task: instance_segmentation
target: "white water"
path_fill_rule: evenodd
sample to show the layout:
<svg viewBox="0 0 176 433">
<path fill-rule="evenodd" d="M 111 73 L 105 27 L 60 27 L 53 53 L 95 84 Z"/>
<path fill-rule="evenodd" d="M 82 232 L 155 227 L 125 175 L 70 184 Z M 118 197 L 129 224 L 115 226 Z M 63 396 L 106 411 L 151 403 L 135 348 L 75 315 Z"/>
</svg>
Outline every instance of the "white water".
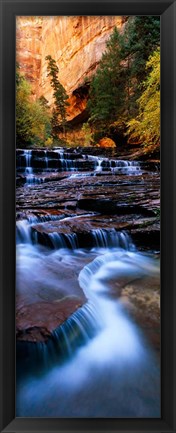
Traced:
<svg viewBox="0 0 176 433">
<path fill-rule="evenodd" d="M 27 220 L 18 220 L 16 226 L 16 242 L 17 244 L 22 243 L 31 243 L 31 227 Z"/>
<path fill-rule="evenodd" d="M 111 172 L 116 174 L 139 175 L 143 172 L 138 161 L 130 161 L 126 160 L 112 159 L 89 155 L 82 155 L 82 159 L 83 163 L 86 159 L 90 161 L 94 161 L 94 168 L 90 169 L 88 173 L 78 173 L 72 174 L 72 177 L 84 177 L 99 173 L 103 171 Z M 78 167 L 77 159 L 70 159 L 73 152 L 71 153 L 66 152 L 63 148 L 60 148 L 52 150 L 58 157 L 60 161 L 61 167 L 56 168 L 56 171 L 69 171 L 73 172 L 81 170 L 81 159 L 79 159 L 79 170 Z M 27 184 L 41 183 L 43 179 L 33 175 L 33 168 L 31 164 L 32 150 L 28 150 L 24 150 L 25 163 L 25 167 L 24 172 L 26 176 L 26 180 Z M 44 163 L 43 172 L 49 171 L 49 160 L 53 160 L 53 156 L 48 153 L 50 152 L 44 149 Z M 40 151 L 38 151 L 39 157 L 40 160 Z"/>
<path fill-rule="evenodd" d="M 48 235 L 55 249 L 62 248 L 67 248 L 67 243 L 68 241 L 68 245 L 73 249 L 79 248 L 78 247 L 77 237 L 76 233 L 68 234 L 61 234 L 54 232 Z"/>
<path fill-rule="evenodd" d="M 45 151 L 45 157 L 46 169 L 48 169 L 48 162 L 47 151 L 45 149 L 44 153 Z"/>
<path fill-rule="evenodd" d="M 101 163 L 102 162 L 101 159 L 97 159 L 97 168 L 96 166 L 95 171 L 100 172 L 102 170 Z"/>
<path fill-rule="evenodd" d="M 18 221 L 17 226 L 17 294 L 30 304 L 43 301 L 59 302 L 61 298 L 73 297 L 79 281 L 79 285 L 85 293 L 88 300 L 87 304 L 77 311 L 60 327 L 53 332 L 53 341 L 49 344 L 41 343 L 34 345 L 45 361 L 45 370 L 40 375 L 33 373 L 27 378 L 25 362 L 22 371 L 22 377 L 17 382 L 17 417 L 93 417 L 97 418 L 146 417 L 160 417 L 160 372 L 158 361 L 139 328 L 134 324 L 123 308 L 120 297 L 120 289 L 122 282 L 125 284 L 136 279 L 159 274 L 158 262 L 152 258 L 136 252 L 126 233 L 118 233 L 114 230 L 103 230 L 99 229 L 92 231 L 93 248 L 89 251 L 80 249 L 76 234 L 65 235 L 54 233 L 48 234 L 55 251 L 50 250 L 38 244 L 38 238 L 34 233 L 32 238 L 32 224 L 36 224 L 36 216 L 27 221 Z M 141 174 L 139 164 L 126 161 L 114 161 L 106 159 L 108 170 L 131 174 Z M 76 161 L 68 160 L 63 150 L 59 148 L 56 152 L 61 160 L 62 169 L 75 170 Z M 33 175 L 31 165 L 31 152 L 26 152 L 26 166 L 27 182 L 32 183 L 38 178 Z M 93 174 L 103 170 L 104 158 L 94 157 L 95 163 Z M 75 173 L 70 177 L 87 176 L 91 173 Z M 49 159 L 45 151 L 45 169 L 48 169 Z M 61 364 L 60 353 L 67 358 Z M 59 216 L 51 216 L 50 219 L 54 221 Z M 49 218 L 44 216 L 41 223 Z M 33 353 L 31 349 L 31 365 Z M 71 249 L 67 249 L 69 243 Z"/>
<path fill-rule="evenodd" d="M 118 232 L 114 229 L 96 229 L 90 230 L 89 237 L 91 242 L 91 246 L 97 248 L 113 248 L 120 247 L 127 250 L 129 249 L 134 249 L 134 245 L 132 243 L 130 238 L 127 233 L 123 232 Z M 42 226 L 43 222 L 47 221 L 47 217 L 41 217 L 41 223 L 40 218 L 34 217 L 28 219 L 22 220 L 17 221 L 16 228 L 16 243 L 38 243 L 38 232 L 33 231 L 33 236 L 31 228 L 38 222 Z M 75 249 L 79 248 L 79 243 L 77 234 L 75 233 L 67 234 L 53 231 L 48 233 L 44 234 L 44 238 L 48 237 L 54 249 L 66 248 L 68 247 L 74 250 Z M 52 221 L 54 221 L 60 218 L 55 215 L 49 219 Z M 75 219 L 78 219 L 82 217 L 86 217 L 86 215 L 75 216 Z M 72 217 L 62 218 L 63 222 L 68 220 Z M 39 235 L 42 236 L 42 234 Z"/>
<path fill-rule="evenodd" d="M 96 247 L 112 248 L 116 247 L 120 247 L 124 249 L 128 249 L 133 247 L 132 243 L 129 236 L 125 233 L 121 232 L 118 232 L 114 229 L 104 230 L 106 229 L 96 229 L 92 231 L 92 234 L 94 238 Z"/>
<path fill-rule="evenodd" d="M 154 276 L 159 274 L 159 262 L 149 256 L 115 247 L 111 250 L 108 246 L 90 251 L 60 249 L 50 253 L 46 250 L 32 244 L 27 240 L 25 244 L 18 244 L 17 249 L 17 283 L 19 283 L 21 293 L 26 291 L 33 301 L 35 292 L 39 287 L 42 294 L 47 282 L 47 291 L 53 291 L 57 299 L 57 291 L 61 286 L 65 296 L 69 296 L 70 284 L 58 281 L 61 274 L 62 265 L 65 271 L 62 275 L 67 279 L 67 270 L 79 271 L 79 283 L 94 310 L 92 318 L 88 309 L 84 316 L 84 311 L 75 319 L 81 332 L 86 334 L 90 328 L 90 324 L 101 323 L 102 330 L 97 328 L 97 335 L 93 338 L 87 339 L 87 343 L 80 348 L 62 365 L 56 366 L 47 371 L 40 377 L 33 376 L 28 379 L 24 379 L 17 387 L 17 416 L 44 417 L 160 417 L 160 376 L 158 364 L 152 351 L 148 346 L 141 332 L 127 315 L 118 299 L 118 284 L 123 280 L 127 282 L 147 275 Z M 68 338 L 67 327 L 63 327 L 63 331 L 69 352 L 72 348 Z M 90 321 L 83 320 L 87 313 L 90 317 Z M 26 231 L 24 238 L 28 238 Z M 45 352 L 48 358 L 49 353 Z"/>
<path fill-rule="evenodd" d="M 86 157 L 90 160 L 96 161 L 95 162 L 95 169 L 94 167 L 95 172 L 102 172 L 104 168 L 104 170 L 111 171 L 111 172 L 121 174 L 119 173 L 131 175 L 129 174 L 135 174 L 139 175 L 142 174 L 141 168 L 140 167 L 140 163 L 137 161 L 117 160 L 100 157 L 89 155 Z"/>
<path fill-rule="evenodd" d="M 32 151 L 30 150 L 26 150 L 25 152 L 24 150 L 24 155 L 26 163 L 25 173 L 26 177 L 26 181 L 27 183 L 31 183 L 31 181 L 33 178 L 33 169 L 31 165 Z"/>
<path fill-rule="evenodd" d="M 91 172 L 85 173 L 81 173 L 83 172 L 79 173 L 74 173 L 70 175 L 70 178 L 83 178 L 91 176 L 93 174 Z"/>
</svg>

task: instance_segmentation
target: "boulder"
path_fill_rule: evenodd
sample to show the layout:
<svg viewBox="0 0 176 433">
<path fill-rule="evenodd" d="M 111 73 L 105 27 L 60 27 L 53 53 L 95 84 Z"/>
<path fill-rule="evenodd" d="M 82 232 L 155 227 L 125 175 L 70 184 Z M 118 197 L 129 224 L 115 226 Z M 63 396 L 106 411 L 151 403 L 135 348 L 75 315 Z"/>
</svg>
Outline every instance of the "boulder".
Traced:
<svg viewBox="0 0 176 433">
<path fill-rule="evenodd" d="M 133 319 L 140 327 L 143 331 L 146 337 L 150 342 L 156 351 L 160 352 L 160 279 L 159 274 L 156 276 L 147 276 L 140 279 L 140 278 L 130 282 L 125 285 L 122 290 L 121 293 L 120 301 Z"/>
<path fill-rule="evenodd" d="M 108 147 L 109 148 L 116 148 L 116 144 L 115 143 L 111 138 L 105 137 L 101 139 L 100 140 L 98 144 L 98 147 L 104 148 Z"/>
<path fill-rule="evenodd" d="M 52 336 L 52 332 L 59 326 L 79 308 L 84 304 L 84 300 L 76 296 L 72 297 L 71 296 L 66 298 L 61 299 L 54 302 L 37 302 L 32 304 L 22 305 L 24 306 L 18 309 L 18 304 L 17 306 L 17 320 L 16 335 L 18 341 L 39 342 L 45 342 Z"/>
</svg>

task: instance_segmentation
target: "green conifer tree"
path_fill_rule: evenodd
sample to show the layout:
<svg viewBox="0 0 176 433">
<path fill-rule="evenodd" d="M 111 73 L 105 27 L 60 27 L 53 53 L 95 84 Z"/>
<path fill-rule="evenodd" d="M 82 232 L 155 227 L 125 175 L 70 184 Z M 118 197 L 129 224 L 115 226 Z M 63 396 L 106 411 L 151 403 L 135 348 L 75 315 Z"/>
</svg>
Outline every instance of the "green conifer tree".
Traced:
<svg viewBox="0 0 176 433">
<path fill-rule="evenodd" d="M 160 43 L 160 16 L 130 16 L 126 24 L 121 47 L 122 51 L 122 56 L 124 60 L 124 64 L 128 66 L 127 72 L 129 95 L 129 106 L 130 115 L 132 116 L 136 115 L 138 110 L 138 106 L 136 103 L 142 93 L 144 89 L 144 82 L 146 79 L 148 71 L 146 68 L 146 64 L 149 58 L 159 45 Z"/>
<path fill-rule="evenodd" d="M 124 70 L 121 65 L 122 59 L 120 46 L 122 37 L 115 27 L 112 35 L 107 43 L 107 48 L 103 55 L 98 68 L 90 86 L 90 99 L 88 105 L 90 112 L 90 117 L 89 121 L 94 124 L 99 128 L 103 130 L 107 128 L 110 123 L 119 116 L 121 115 L 124 107 L 125 93 L 125 77 Z"/>
<path fill-rule="evenodd" d="M 58 132 L 62 130 L 64 130 L 63 131 L 65 135 L 66 119 L 66 107 L 69 105 L 67 99 L 68 101 L 68 96 L 64 88 L 58 79 L 59 68 L 58 68 L 55 60 L 49 55 L 45 57 L 48 63 L 48 64 L 47 68 L 48 74 L 51 80 L 51 86 L 53 90 L 54 103 L 54 107 L 52 113 L 52 132 L 54 137 L 57 137 Z"/>
</svg>

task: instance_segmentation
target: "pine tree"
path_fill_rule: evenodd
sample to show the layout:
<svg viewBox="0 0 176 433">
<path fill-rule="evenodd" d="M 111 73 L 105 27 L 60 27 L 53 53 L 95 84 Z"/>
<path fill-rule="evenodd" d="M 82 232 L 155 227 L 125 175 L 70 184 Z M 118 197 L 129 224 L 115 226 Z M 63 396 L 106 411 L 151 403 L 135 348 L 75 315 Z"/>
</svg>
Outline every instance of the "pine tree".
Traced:
<svg viewBox="0 0 176 433">
<path fill-rule="evenodd" d="M 67 101 L 68 97 L 64 88 L 58 79 L 59 68 L 58 68 L 55 60 L 49 55 L 45 57 L 48 62 L 47 70 L 51 80 L 51 87 L 53 88 L 54 106 L 52 113 L 52 126 L 53 136 L 57 138 L 58 131 L 63 130 L 65 135 L 66 117 L 66 107 L 69 105 Z"/>
<path fill-rule="evenodd" d="M 145 81 L 150 70 L 146 69 L 146 64 L 150 56 L 158 46 L 160 41 L 160 18 L 157 16 L 133 16 L 126 19 L 125 27 L 123 32 L 119 33 L 117 29 L 115 28 L 107 44 L 106 50 L 103 55 L 90 87 L 90 99 L 88 106 L 90 113 L 89 121 L 93 124 L 98 132 L 97 138 L 105 133 L 114 134 L 120 139 L 125 135 L 126 129 L 126 124 L 129 120 L 138 116 L 139 112 L 139 105 L 138 101 L 145 88 Z"/>
<path fill-rule="evenodd" d="M 152 54 L 160 44 L 160 16 L 133 16 L 128 18 L 129 19 L 125 27 L 124 36 L 122 43 L 122 56 L 126 65 L 127 63 L 129 67 L 128 72 L 130 111 L 132 115 L 137 114 L 137 107 L 136 102 L 139 98 L 143 91 L 143 84 L 146 78 L 148 71 L 146 68 L 146 63 Z"/>
<path fill-rule="evenodd" d="M 107 128 L 108 124 L 121 115 L 124 107 L 125 93 L 125 77 L 124 70 L 121 65 L 122 59 L 120 46 L 122 37 L 115 27 L 112 35 L 107 43 L 106 51 L 103 55 L 90 87 L 90 99 L 88 105 L 90 113 L 90 117 L 89 121 L 97 127 L 103 130 Z"/>
</svg>

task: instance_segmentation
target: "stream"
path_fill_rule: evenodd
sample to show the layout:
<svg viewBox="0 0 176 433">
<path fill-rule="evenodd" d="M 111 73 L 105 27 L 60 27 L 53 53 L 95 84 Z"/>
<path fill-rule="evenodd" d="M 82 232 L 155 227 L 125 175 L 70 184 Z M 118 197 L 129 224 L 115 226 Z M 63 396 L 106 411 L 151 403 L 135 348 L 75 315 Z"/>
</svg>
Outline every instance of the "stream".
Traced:
<svg viewBox="0 0 176 433">
<path fill-rule="evenodd" d="M 80 154 L 79 150 L 67 152 L 61 149 L 53 151 L 32 150 L 17 150 L 17 209 L 16 264 L 17 360 L 16 417 L 108 418 L 160 418 L 160 362 L 157 350 L 151 343 L 146 334 L 127 307 L 123 292 L 127 288 L 133 290 L 135 284 L 140 282 L 141 294 L 149 279 L 153 282 L 153 286 L 146 290 L 154 290 L 155 282 L 159 280 L 160 270 L 158 248 L 139 248 L 134 241 L 150 236 L 157 239 L 158 228 L 155 218 L 157 199 L 158 170 L 154 167 L 150 172 L 140 162 L 100 155 Z M 129 199 L 131 193 L 134 200 Z"/>
</svg>

